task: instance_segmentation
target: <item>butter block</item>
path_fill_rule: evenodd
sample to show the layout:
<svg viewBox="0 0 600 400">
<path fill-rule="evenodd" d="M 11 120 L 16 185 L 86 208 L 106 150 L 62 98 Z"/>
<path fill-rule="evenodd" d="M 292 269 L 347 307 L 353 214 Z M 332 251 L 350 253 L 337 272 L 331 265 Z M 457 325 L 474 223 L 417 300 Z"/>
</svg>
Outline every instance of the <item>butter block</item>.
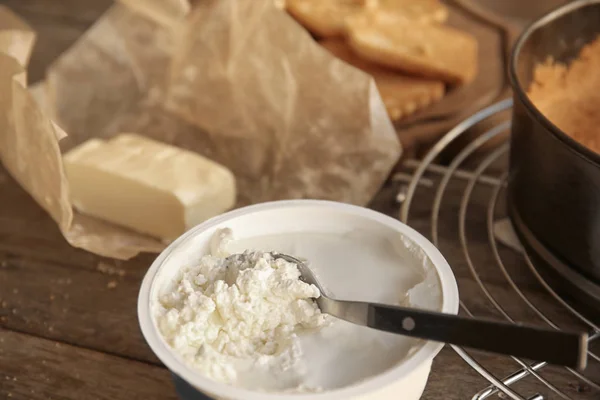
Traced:
<svg viewBox="0 0 600 400">
<path fill-rule="evenodd" d="M 174 239 L 190 228 L 233 207 L 236 196 L 235 176 L 225 167 L 198 154 L 153 140 L 137 134 L 125 133 L 108 140 L 92 139 L 69 151 L 63 158 L 66 174 L 69 182 L 72 202 L 75 208 L 82 213 L 146 234 L 166 240 Z"/>
</svg>

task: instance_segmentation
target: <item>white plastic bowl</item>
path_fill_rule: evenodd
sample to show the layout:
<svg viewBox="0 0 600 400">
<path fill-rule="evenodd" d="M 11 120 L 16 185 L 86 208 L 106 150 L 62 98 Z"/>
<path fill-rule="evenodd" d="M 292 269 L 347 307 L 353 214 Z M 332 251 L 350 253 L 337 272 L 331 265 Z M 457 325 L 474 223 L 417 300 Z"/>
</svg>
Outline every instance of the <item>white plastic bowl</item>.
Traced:
<svg viewBox="0 0 600 400">
<path fill-rule="evenodd" d="M 427 342 L 399 364 L 383 373 L 350 386 L 320 393 L 300 394 L 262 393 L 219 383 L 201 375 L 185 364 L 163 339 L 156 324 L 153 311 L 156 306 L 160 287 L 174 278 L 181 267 L 196 262 L 203 255 L 208 253 L 210 239 L 217 230 L 228 227 L 232 229 L 236 237 L 245 238 L 295 232 L 335 231 L 346 232 L 350 226 L 379 225 L 386 229 L 397 232 L 420 248 L 434 266 L 438 274 L 442 293 L 442 312 L 456 314 L 459 306 L 458 290 L 455 278 L 449 265 L 433 244 L 416 231 L 395 219 L 369 209 L 335 202 L 312 200 L 292 200 L 266 203 L 235 210 L 209 220 L 184 234 L 161 253 L 149 269 L 143 281 L 138 300 L 138 315 L 143 335 L 153 351 L 169 370 L 202 393 L 219 400 L 368 400 L 389 400 L 401 398 L 405 400 L 416 400 L 421 397 L 427 381 L 433 359 L 443 347 L 443 343 Z"/>
</svg>

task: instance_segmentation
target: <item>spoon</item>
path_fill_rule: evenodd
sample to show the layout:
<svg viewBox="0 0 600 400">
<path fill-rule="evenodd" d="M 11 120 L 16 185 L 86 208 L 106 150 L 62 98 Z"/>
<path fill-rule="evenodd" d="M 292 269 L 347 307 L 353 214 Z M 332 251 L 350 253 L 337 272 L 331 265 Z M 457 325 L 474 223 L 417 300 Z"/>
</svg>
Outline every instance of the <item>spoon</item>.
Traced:
<svg viewBox="0 0 600 400">
<path fill-rule="evenodd" d="M 455 315 L 385 304 L 366 302 L 339 300 L 327 294 L 307 264 L 294 257 L 272 251 L 270 255 L 275 259 L 281 259 L 297 265 L 303 281 L 314 285 L 320 290 L 321 294 L 316 303 L 323 312 L 358 325 L 366 326 L 375 329 L 407 336 L 502 354 L 569 367 L 583 371 L 587 362 L 588 333 L 575 333 L 481 319 L 467 318 Z"/>
</svg>

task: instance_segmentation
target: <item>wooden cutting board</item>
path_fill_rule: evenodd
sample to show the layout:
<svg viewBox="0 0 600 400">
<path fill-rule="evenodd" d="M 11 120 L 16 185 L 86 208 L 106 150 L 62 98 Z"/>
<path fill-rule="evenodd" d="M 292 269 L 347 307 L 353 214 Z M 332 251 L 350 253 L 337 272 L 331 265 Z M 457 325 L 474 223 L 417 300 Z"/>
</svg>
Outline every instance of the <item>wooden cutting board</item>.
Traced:
<svg viewBox="0 0 600 400">
<path fill-rule="evenodd" d="M 396 124 L 397 133 L 405 149 L 404 158 L 420 157 L 431 145 L 450 129 L 465 118 L 484 107 L 511 95 L 507 71 L 507 67 L 512 46 L 520 33 L 529 22 L 548 11 L 568 1 L 569 0 L 549 0 L 542 2 L 515 0 L 449 0 L 445 3 L 451 8 L 448 24 L 475 35 L 479 44 L 479 70 L 477 78 L 469 85 L 452 90 L 438 103 Z M 468 134 L 462 140 L 468 140 L 478 133 Z"/>
</svg>

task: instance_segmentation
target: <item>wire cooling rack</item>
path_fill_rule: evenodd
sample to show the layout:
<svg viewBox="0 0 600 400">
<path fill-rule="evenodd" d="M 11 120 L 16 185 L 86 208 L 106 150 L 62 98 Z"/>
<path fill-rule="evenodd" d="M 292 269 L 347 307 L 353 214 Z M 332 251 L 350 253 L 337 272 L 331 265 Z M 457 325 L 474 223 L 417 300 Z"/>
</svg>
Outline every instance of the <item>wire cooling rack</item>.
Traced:
<svg viewBox="0 0 600 400">
<path fill-rule="evenodd" d="M 403 167 L 406 171 L 395 176 L 396 181 L 404 182 L 396 199 L 401 203 L 400 218 L 403 222 L 410 224 L 411 211 L 415 208 L 415 193 L 420 190 L 434 191 L 430 217 L 430 239 L 443 253 L 448 229 L 441 225 L 441 215 L 444 211 L 459 215 L 452 220 L 459 226 L 450 234 L 459 236 L 449 240 L 459 241 L 465 268 L 478 286 L 479 303 L 484 302 L 500 317 L 513 323 L 531 321 L 517 321 L 515 315 L 530 315 L 539 323 L 555 329 L 577 328 L 589 331 L 590 346 L 600 335 L 599 326 L 583 315 L 553 290 L 540 274 L 527 255 L 521 252 L 518 257 L 532 280 L 524 285 L 521 278 L 524 272 L 514 268 L 514 257 L 506 257 L 507 248 L 497 239 L 493 229 L 499 221 L 506 221 L 506 213 L 501 206 L 506 191 L 508 142 L 502 139 L 510 129 L 509 113 L 513 102 L 509 99 L 495 104 L 466 119 L 445 135 L 421 161 L 407 160 Z M 549 366 L 544 362 L 530 362 L 511 357 L 515 364 L 514 372 L 500 376 L 492 362 L 454 345 L 454 351 L 491 384 L 473 395 L 472 400 L 496 398 L 535 400 L 560 399 L 600 399 L 600 357 L 591 349 L 588 353 L 588 369 L 583 373 L 570 369 Z M 472 213 L 477 206 L 485 222 L 490 255 L 483 261 L 476 258 L 469 242 L 469 222 L 473 220 Z M 449 146 L 457 146 L 473 129 L 482 128 L 484 132 L 465 144 L 447 167 L 434 163 Z M 482 276 L 495 273 L 510 292 L 509 296 L 497 296 Z M 471 316 L 478 316 L 471 305 L 473 301 L 467 297 L 461 300 L 461 312 Z M 448 194 L 453 180 L 460 180 L 464 189 L 461 196 Z M 486 210 L 481 210 L 481 201 L 473 201 L 476 191 L 480 197 L 482 187 L 486 197 Z M 532 295 L 531 285 L 544 295 L 542 301 Z M 531 385 L 521 385 L 528 380 L 537 380 Z M 563 317 L 570 321 L 566 324 Z"/>
</svg>

